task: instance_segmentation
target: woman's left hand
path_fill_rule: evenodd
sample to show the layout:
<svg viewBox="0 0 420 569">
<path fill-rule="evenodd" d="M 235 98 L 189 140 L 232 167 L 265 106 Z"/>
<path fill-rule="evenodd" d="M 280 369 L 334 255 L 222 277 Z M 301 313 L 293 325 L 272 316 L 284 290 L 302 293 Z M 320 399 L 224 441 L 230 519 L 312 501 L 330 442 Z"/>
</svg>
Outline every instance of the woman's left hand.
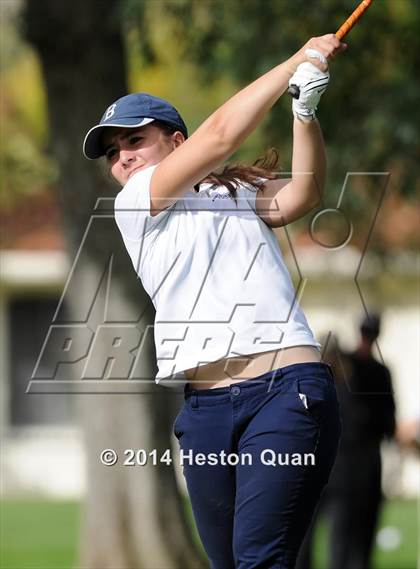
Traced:
<svg viewBox="0 0 420 569">
<path fill-rule="evenodd" d="M 292 99 L 292 107 L 294 116 L 304 122 L 315 120 L 315 113 L 322 94 L 325 92 L 329 81 L 329 75 L 328 71 L 322 71 L 317 67 L 308 61 L 300 64 L 289 82 L 289 86 L 293 86 L 294 88 L 298 88 L 299 97 Z M 308 55 L 318 57 L 322 63 L 327 64 L 327 61 L 323 55 L 318 52 L 311 49 L 307 49 Z"/>
<path fill-rule="evenodd" d="M 324 72 L 328 71 L 328 62 L 339 53 L 347 49 L 347 44 L 342 42 L 333 34 L 327 34 L 322 36 L 311 38 L 293 57 L 297 65 L 306 61 L 310 62 Z M 315 50 L 323 55 L 327 61 L 327 63 L 325 63 L 318 58 L 306 53 L 308 49 Z"/>
</svg>

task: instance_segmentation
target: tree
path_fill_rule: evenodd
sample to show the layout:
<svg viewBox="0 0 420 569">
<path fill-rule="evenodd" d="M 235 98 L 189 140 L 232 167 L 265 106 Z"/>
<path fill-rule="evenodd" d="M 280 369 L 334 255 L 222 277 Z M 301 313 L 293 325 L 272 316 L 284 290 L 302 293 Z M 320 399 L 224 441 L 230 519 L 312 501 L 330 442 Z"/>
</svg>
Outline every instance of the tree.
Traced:
<svg viewBox="0 0 420 569">
<path fill-rule="evenodd" d="M 329 161 L 329 187 L 340 192 L 346 172 L 391 171 L 391 190 L 405 198 L 412 199 L 418 188 L 417 160 L 420 150 L 416 127 L 420 120 L 420 111 L 417 101 L 419 89 L 420 46 L 419 41 L 420 13 L 416 1 L 415 0 L 375 2 L 346 39 L 349 50 L 331 65 L 332 82 L 318 111 L 327 145 Z M 290 56 L 311 37 L 335 31 L 358 3 L 352 0 L 319 0 L 309 10 L 307 0 L 268 2 L 260 0 L 231 1 L 217 0 L 164 0 L 148 3 L 149 33 L 162 18 L 167 19 L 175 44 L 184 48 L 182 56 L 195 63 L 204 85 L 225 74 L 236 79 L 239 88 Z M 285 95 L 273 108 L 263 126 L 265 145 L 279 148 L 283 168 L 287 171 L 291 142 L 290 99 Z M 367 210 L 365 199 L 370 199 L 364 187 L 363 196 L 352 200 L 352 207 L 362 223 L 366 225 L 364 215 Z M 149 50 L 157 49 L 150 38 Z"/>
<path fill-rule="evenodd" d="M 86 441 L 88 480 L 80 562 L 83 569 L 201 568 L 204 564 L 192 541 L 190 529 L 183 513 L 182 498 L 177 486 L 174 469 L 165 463 L 136 468 L 119 465 L 110 469 L 100 464 L 99 456 L 102 449 L 111 447 L 121 452 L 125 448 L 157 449 L 158 453 L 171 446 L 170 429 L 174 413 L 174 397 L 153 385 L 150 393 L 134 396 L 126 394 L 79 395 L 79 404 Z M 98 196 L 113 197 L 116 191 L 100 169 L 88 163 L 80 154 L 84 131 L 98 120 L 98 115 L 107 105 L 127 91 L 124 47 L 121 35 L 121 8 L 119 0 L 74 0 L 64 3 L 53 0 L 31 0 L 26 3 L 24 14 L 26 37 L 35 47 L 40 57 L 47 94 L 50 131 L 50 149 L 59 166 L 58 188 L 70 258 L 74 258 Z M 122 321 L 144 306 L 139 324 L 141 330 L 153 322 L 153 307 L 133 272 L 114 223 L 96 231 L 85 245 L 85 254 L 78 266 L 67 296 L 71 313 L 75 321 L 85 298 L 100 283 L 108 262 L 112 262 L 113 277 L 118 281 L 113 291 L 112 308 Z M 147 356 L 142 363 L 144 376 L 154 378 L 153 347 L 150 343 Z M 104 301 L 104 294 L 100 291 L 99 302 Z M 113 254 L 109 260 L 105 257 L 110 250 Z"/>
</svg>

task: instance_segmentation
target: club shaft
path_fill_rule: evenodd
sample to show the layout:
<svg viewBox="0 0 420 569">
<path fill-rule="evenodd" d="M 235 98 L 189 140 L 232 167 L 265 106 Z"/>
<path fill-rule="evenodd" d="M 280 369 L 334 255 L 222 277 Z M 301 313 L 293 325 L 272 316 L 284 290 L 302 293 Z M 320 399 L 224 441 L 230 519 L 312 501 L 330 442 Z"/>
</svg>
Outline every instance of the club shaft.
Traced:
<svg viewBox="0 0 420 569">
<path fill-rule="evenodd" d="M 346 20 L 335 34 L 339 40 L 343 39 L 352 28 L 357 22 L 366 10 L 368 9 L 372 2 L 372 0 L 363 0 L 357 7 L 347 20 Z"/>
<path fill-rule="evenodd" d="M 353 12 L 341 26 L 334 35 L 340 40 L 342 40 L 357 22 L 364 13 L 369 7 L 373 0 L 362 0 L 362 1 Z M 288 89 L 289 94 L 295 98 L 299 98 L 299 88 L 295 85 L 291 85 Z"/>
</svg>

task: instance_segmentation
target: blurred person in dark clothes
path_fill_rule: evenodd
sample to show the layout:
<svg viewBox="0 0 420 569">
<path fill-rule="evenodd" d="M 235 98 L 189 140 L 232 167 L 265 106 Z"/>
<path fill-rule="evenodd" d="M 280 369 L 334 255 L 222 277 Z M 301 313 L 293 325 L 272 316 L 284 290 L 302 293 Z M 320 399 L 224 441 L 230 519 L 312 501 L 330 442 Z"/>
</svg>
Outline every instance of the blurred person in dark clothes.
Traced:
<svg viewBox="0 0 420 569">
<path fill-rule="evenodd" d="M 316 519 L 321 512 L 325 515 L 329 528 L 329 568 L 334 569 L 369 569 L 377 524 L 383 497 L 381 486 L 381 466 L 380 445 L 383 440 L 393 438 L 395 431 L 395 405 L 390 370 L 373 356 L 372 349 L 380 333 L 380 316 L 371 313 L 360 324 L 360 339 L 357 349 L 350 353 L 343 353 L 338 346 L 324 354 L 324 361 L 328 361 L 333 369 L 340 406 L 343 429 L 338 454 L 327 486 L 317 513 L 302 545 L 295 569 L 310 569 L 312 565 L 311 553 L 313 536 Z"/>
</svg>

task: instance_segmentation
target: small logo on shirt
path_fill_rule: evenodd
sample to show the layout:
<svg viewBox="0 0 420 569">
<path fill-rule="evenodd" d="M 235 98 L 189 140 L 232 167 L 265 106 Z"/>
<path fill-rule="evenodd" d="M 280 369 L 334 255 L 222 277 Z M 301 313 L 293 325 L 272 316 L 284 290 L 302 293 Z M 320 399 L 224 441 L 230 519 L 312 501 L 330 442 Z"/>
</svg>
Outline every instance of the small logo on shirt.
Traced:
<svg viewBox="0 0 420 569">
<path fill-rule="evenodd" d="M 212 196 L 212 202 L 213 202 L 217 199 L 228 199 L 231 197 L 229 193 L 214 193 Z"/>
</svg>

